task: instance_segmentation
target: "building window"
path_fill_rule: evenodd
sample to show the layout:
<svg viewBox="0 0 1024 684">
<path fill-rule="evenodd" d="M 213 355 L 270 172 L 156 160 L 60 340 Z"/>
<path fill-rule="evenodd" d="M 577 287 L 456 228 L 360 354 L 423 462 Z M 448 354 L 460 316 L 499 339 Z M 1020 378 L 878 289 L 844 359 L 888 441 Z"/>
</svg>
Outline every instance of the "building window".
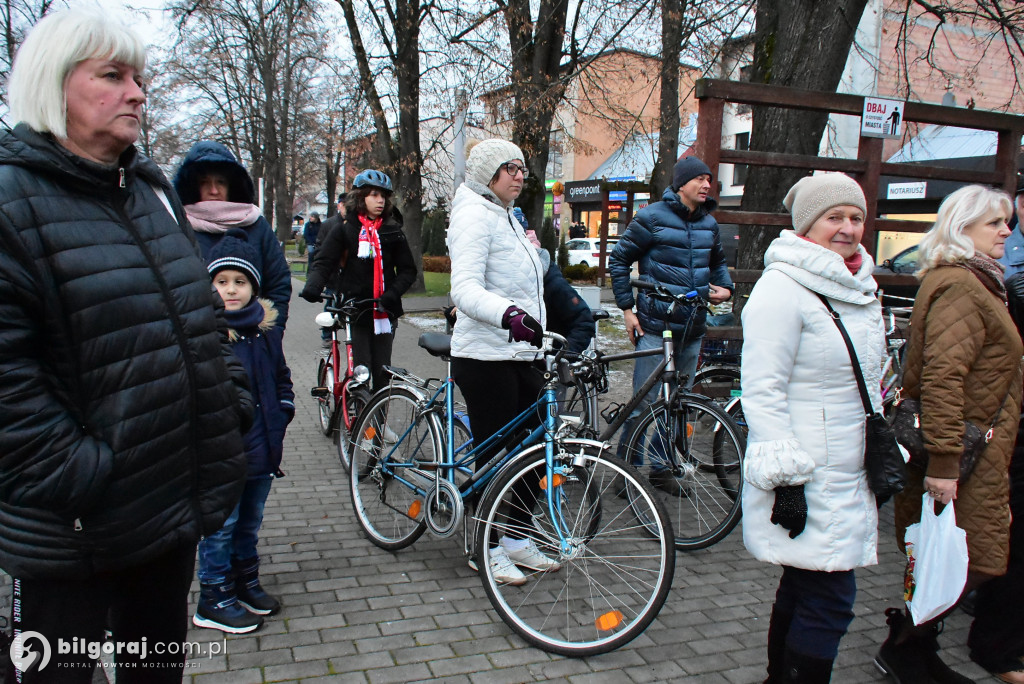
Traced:
<svg viewBox="0 0 1024 684">
<path fill-rule="evenodd" d="M 563 147 L 564 135 L 562 130 L 557 129 L 552 131 L 549 137 L 549 156 L 545 176 L 549 179 L 561 179 L 563 171 Z"/>
<path fill-rule="evenodd" d="M 748 165 L 744 164 L 736 164 L 733 168 L 732 186 L 741 186 L 745 184 L 748 170 Z M 734 149 L 739 150 L 749 150 L 750 132 L 745 132 L 734 135 L 735 140 Z"/>
</svg>

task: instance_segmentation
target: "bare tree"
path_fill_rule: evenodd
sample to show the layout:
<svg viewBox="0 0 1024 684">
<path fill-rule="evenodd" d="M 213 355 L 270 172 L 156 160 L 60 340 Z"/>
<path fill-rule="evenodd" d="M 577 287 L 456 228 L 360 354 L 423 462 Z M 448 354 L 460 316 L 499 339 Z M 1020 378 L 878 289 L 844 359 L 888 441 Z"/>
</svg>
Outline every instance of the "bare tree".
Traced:
<svg viewBox="0 0 1024 684">
<path fill-rule="evenodd" d="M 37 0 L 33 2 L 29 0 L 4 0 L 0 5 L 0 29 L 2 33 L 3 46 L 0 52 L 0 82 L 6 84 L 10 74 L 16 52 L 28 30 L 44 16 L 54 9 L 64 6 L 63 0 Z M 6 87 L 0 94 L 0 102 L 6 111 Z"/>
</svg>

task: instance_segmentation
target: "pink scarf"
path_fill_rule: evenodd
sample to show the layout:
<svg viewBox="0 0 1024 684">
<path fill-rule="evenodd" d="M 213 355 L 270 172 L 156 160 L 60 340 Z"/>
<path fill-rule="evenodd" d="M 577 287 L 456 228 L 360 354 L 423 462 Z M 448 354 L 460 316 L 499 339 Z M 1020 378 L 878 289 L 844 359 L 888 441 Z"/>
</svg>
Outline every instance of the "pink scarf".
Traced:
<svg viewBox="0 0 1024 684">
<path fill-rule="evenodd" d="M 382 224 L 382 217 L 372 220 L 360 213 L 358 218 L 362 227 L 359 234 L 357 257 L 362 258 L 373 258 L 374 262 L 373 271 L 373 297 L 378 298 L 383 294 L 385 287 L 383 277 L 383 269 L 382 256 L 378 231 Z M 392 332 L 390 320 L 386 312 L 381 309 L 379 304 L 375 304 L 373 314 L 375 334 L 387 334 Z"/>
<path fill-rule="evenodd" d="M 259 208 L 254 205 L 250 204 L 221 201 L 206 201 L 184 206 L 185 210 L 193 229 L 199 232 L 221 234 L 234 227 L 245 227 L 251 225 L 257 221 L 261 214 Z"/>
</svg>

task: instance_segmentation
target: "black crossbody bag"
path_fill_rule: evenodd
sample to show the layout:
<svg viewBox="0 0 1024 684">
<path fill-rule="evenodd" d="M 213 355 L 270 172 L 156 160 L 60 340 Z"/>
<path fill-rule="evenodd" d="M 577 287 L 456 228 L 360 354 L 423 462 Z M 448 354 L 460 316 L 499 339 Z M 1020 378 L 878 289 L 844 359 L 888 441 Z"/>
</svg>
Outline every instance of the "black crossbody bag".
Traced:
<svg viewBox="0 0 1024 684">
<path fill-rule="evenodd" d="M 846 345 L 851 361 L 865 413 L 865 445 L 864 464 L 869 487 L 881 503 L 902 490 L 906 484 L 906 465 L 892 428 L 881 414 L 874 411 L 870 401 L 859 361 L 850 338 L 841 320 L 840 314 L 834 310 L 825 296 L 815 293 L 824 304 L 837 327 Z"/>
</svg>

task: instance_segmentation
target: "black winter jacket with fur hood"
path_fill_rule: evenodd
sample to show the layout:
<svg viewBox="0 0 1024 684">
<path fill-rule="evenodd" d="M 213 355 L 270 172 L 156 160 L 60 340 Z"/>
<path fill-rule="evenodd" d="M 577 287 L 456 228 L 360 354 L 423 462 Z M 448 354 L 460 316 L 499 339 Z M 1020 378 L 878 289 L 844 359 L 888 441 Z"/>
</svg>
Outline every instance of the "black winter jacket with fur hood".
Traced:
<svg viewBox="0 0 1024 684">
<path fill-rule="evenodd" d="M 112 170 L 77 157 L 22 124 L 0 135 L 0 567 L 16 578 L 78 578 L 140 564 L 218 529 L 235 505 L 245 478 L 245 461 L 239 427 L 251 412 L 243 369 L 230 351 L 222 316 L 217 313 L 210 280 L 179 202 L 157 166 L 130 147 Z M 163 203 L 153 187 L 163 189 L 175 215 Z"/>
</svg>

